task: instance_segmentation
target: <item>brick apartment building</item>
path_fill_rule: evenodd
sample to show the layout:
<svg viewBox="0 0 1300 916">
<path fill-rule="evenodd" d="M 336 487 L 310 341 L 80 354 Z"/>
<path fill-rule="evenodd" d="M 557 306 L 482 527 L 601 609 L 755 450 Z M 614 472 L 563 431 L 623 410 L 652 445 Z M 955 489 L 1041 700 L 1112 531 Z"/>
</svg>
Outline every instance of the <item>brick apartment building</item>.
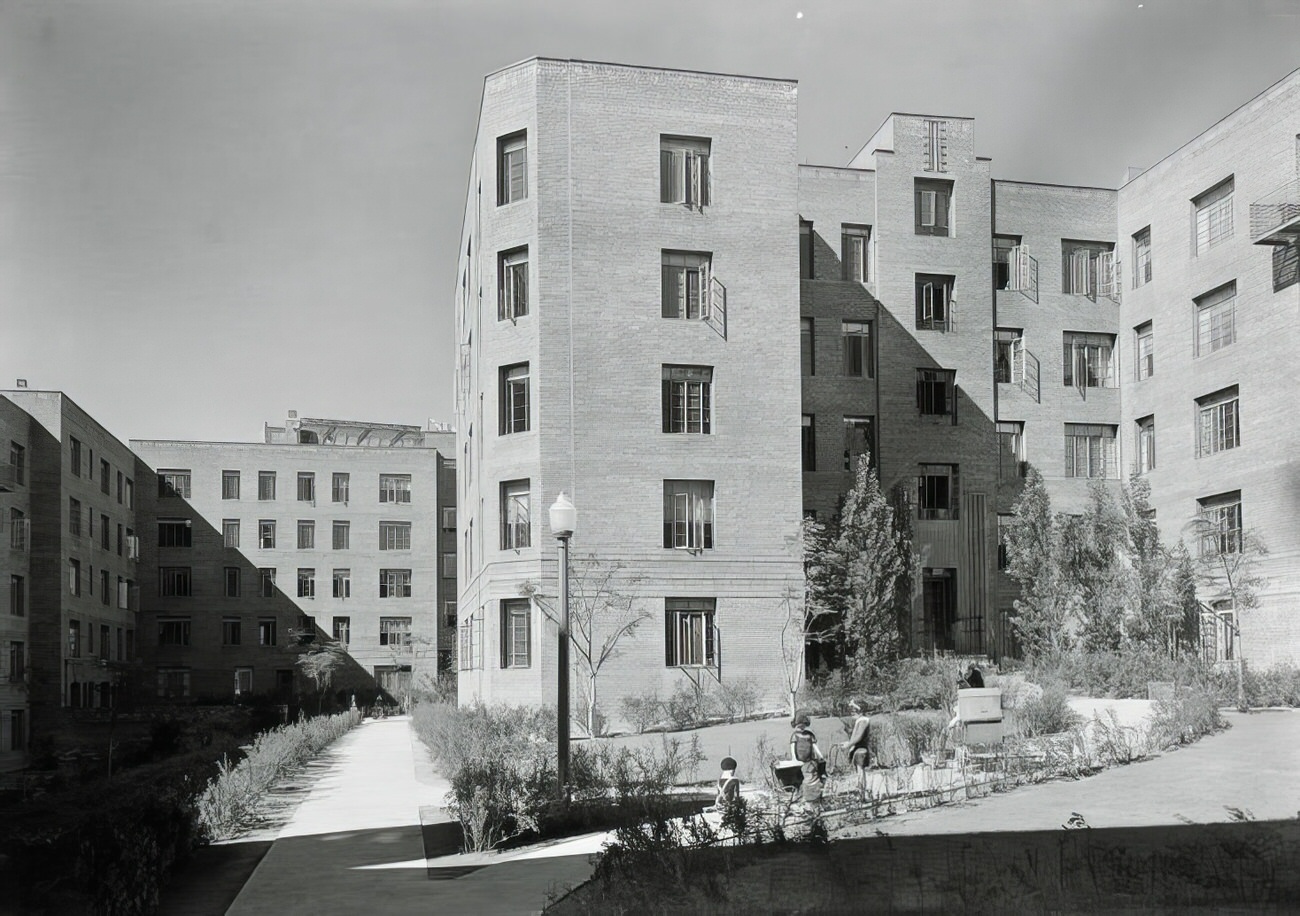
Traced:
<svg viewBox="0 0 1300 916">
<path fill-rule="evenodd" d="M 461 700 L 523 700 L 554 683 L 554 627 L 520 589 L 530 580 L 555 593 L 555 555 L 543 512 L 561 489 L 573 495 L 581 519 L 573 550 L 634 568 L 640 600 L 656 619 L 636 632 L 602 688 L 609 714 L 619 696 L 670 690 L 685 677 L 753 678 L 768 691 L 779 678 L 780 595 L 802 576 L 785 543 L 799 513 L 833 515 L 856 456 L 870 449 L 886 491 L 909 494 L 921 567 L 913 597 L 913 648 L 1001 655 L 1015 650 L 1008 620 L 1016 587 L 999 569 L 1000 535 L 1029 464 L 1044 474 L 1057 511 L 1080 512 L 1091 481 L 1147 474 L 1164 539 L 1175 542 L 1195 517 L 1210 519 L 1224 545 L 1255 529 L 1270 548 L 1262 606 L 1242 614 L 1239 643 L 1211 639 L 1208 651 L 1265 665 L 1300 658 L 1294 559 L 1300 540 L 1298 493 L 1288 485 L 1290 427 L 1266 379 L 1296 348 L 1300 73 L 1291 75 L 1118 190 L 992 180 L 969 118 L 892 113 L 845 168 L 797 165 L 793 82 L 537 58 L 487 76 L 471 170 L 456 289 L 461 520 Z M 803 441 L 795 453 L 796 401 Z"/>
</svg>

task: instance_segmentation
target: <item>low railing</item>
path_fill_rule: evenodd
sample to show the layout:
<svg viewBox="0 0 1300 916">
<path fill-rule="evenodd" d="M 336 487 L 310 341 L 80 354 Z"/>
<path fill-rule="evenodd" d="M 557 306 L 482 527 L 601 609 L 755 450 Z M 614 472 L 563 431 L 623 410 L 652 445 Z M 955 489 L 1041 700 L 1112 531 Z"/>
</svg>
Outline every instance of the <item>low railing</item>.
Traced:
<svg viewBox="0 0 1300 916">
<path fill-rule="evenodd" d="M 1289 239 L 1275 238 L 1281 230 L 1284 236 L 1294 237 L 1300 234 L 1300 178 L 1286 183 L 1250 205 L 1250 228 L 1252 243 L 1264 242 L 1279 243 Z"/>
</svg>

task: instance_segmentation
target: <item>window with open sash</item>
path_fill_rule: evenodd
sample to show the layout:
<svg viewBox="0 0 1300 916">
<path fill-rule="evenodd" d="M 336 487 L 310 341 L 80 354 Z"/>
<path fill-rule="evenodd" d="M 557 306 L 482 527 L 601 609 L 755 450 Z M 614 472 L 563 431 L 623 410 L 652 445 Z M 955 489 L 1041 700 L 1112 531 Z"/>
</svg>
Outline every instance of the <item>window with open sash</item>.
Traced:
<svg viewBox="0 0 1300 916">
<path fill-rule="evenodd" d="M 994 338 L 994 379 L 996 383 L 1011 383 L 1016 380 L 1012 370 L 1016 365 L 1016 352 L 1018 343 L 1022 345 L 1023 339 L 1023 329 L 1001 328 L 996 328 Z"/>
<path fill-rule="evenodd" d="M 1008 235 L 994 235 L 992 242 L 992 277 L 994 290 L 1008 290 L 1015 289 L 1012 259 L 1012 253 L 1017 250 L 1020 244 L 1020 237 Z"/>
<path fill-rule="evenodd" d="M 529 547 L 531 542 L 530 503 L 530 479 L 505 481 L 500 486 L 501 549 L 519 549 Z"/>
<path fill-rule="evenodd" d="M 406 504 L 411 503 L 411 474 L 384 474 L 379 477 L 379 499 L 381 503 Z"/>
<path fill-rule="evenodd" d="M 297 475 L 297 500 L 310 503 L 314 505 L 315 501 L 315 474 L 312 472 L 299 472 Z"/>
<path fill-rule="evenodd" d="M 810 414 L 803 414 L 801 432 L 802 471 L 816 471 L 815 416 Z"/>
<path fill-rule="evenodd" d="M 956 464 L 922 464 L 917 478 L 918 490 L 918 518 L 925 520 L 954 520 L 958 518 L 958 506 L 959 470 Z"/>
<path fill-rule="evenodd" d="M 1153 274 L 1151 242 L 1151 227 L 1148 226 L 1133 235 L 1133 285 L 1135 289 L 1151 282 Z"/>
<path fill-rule="evenodd" d="M 692 550 L 712 549 L 714 542 L 714 480 L 665 480 L 663 485 L 664 501 L 663 544 L 665 548 Z"/>
<path fill-rule="evenodd" d="M 410 569 L 380 569 L 380 598 L 411 598 L 412 573 Z"/>
<path fill-rule="evenodd" d="M 1119 477 L 1116 447 L 1116 427 L 1112 425 L 1094 424 L 1067 424 L 1065 426 L 1065 453 L 1064 458 L 1066 477 L 1100 479 L 1112 479 Z"/>
<path fill-rule="evenodd" d="M 947 164 L 948 146 L 948 124 L 947 120 L 925 119 L 924 124 L 925 131 L 924 170 L 934 172 L 948 172 Z"/>
<path fill-rule="evenodd" d="M 259 568 L 259 595 L 263 598 L 270 598 L 274 596 L 275 592 L 276 572 L 276 568 Z"/>
<path fill-rule="evenodd" d="M 711 293 L 710 273 L 711 255 L 704 252 L 672 251 L 664 250 L 661 256 L 662 290 L 662 317 L 678 319 L 702 319 L 708 310 L 708 298 Z"/>
<path fill-rule="evenodd" d="M 1000 571 L 1007 569 L 1009 565 L 1009 534 L 1015 523 L 1015 515 L 1008 513 L 999 513 L 997 517 L 998 525 L 998 546 L 997 567 Z"/>
<path fill-rule="evenodd" d="M 498 257 L 498 320 L 515 320 L 528 314 L 528 248 L 525 246 L 500 253 Z"/>
<path fill-rule="evenodd" d="M 1114 357 L 1115 335 L 1065 332 L 1063 336 L 1063 382 L 1066 387 L 1073 387 L 1084 393 L 1087 388 L 1117 388 L 1117 377 Z"/>
<path fill-rule="evenodd" d="M 1024 423 L 1020 421 L 998 421 L 996 425 L 999 447 L 999 464 L 1000 476 L 1005 479 L 1012 479 L 1023 476 L 1024 464 Z"/>
<path fill-rule="evenodd" d="M 916 329 L 947 331 L 955 330 L 954 314 L 952 297 L 955 278 L 947 275 L 915 274 Z"/>
<path fill-rule="evenodd" d="M 843 416 L 844 436 L 843 469 L 847 471 L 855 470 L 857 460 L 864 455 L 868 457 L 870 466 L 875 467 L 875 418 L 870 416 Z"/>
<path fill-rule="evenodd" d="M 498 205 L 504 205 L 527 198 L 527 143 L 526 130 L 515 133 L 497 139 L 497 173 Z"/>
<path fill-rule="evenodd" d="M 1135 472 L 1142 474 L 1154 469 L 1156 465 L 1155 434 L 1155 422 L 1154 415 L 1139 418 L 1136 422 L 1136 453 Z"/>
<path fill-rule="evenodd" d="M 379 640 L 380 645 L 396 649 L 400 651 L 411 651 L 411 631 L 412 617 L 380 617 Z"/>
<path fill-rule="evenodd" d="M 661 135 L 660 168 L 661 202 L 683 204 L 688 207 L 702 208 L 711 202 L 711 143 L 710 139 Z"/>
<path fill-rule="evenodd" d="M 350 473 L 344 472 L 342 473 L 336 472 L 332 474 L 331 496 L 332 502 L 347 504 L 349 499 L 350 481 Z"/>
<path fill-rule="evenodd" d="M 919 235 L 950 236 L 950 213 L 953 188 L 953 182 L 949 181 L 929 179 L 915 179 L 915 233 Z"/>
<path fill-rule="evenodd" d="M 314 568 L 299 568 L 297 571 L 297 596 L 304 598 L 315 598 L 316 572 Z"/>
<path fill-rule="evenodd" d="M 1235 328 L 1235 299 L 1236 285 L 1234 281 L 1195 299 L 1196 317 L 1196 356 L 1203 356 L 1217 351 L 1234 343 L 1236 339 Z"/>
<path fill-rule="evenodd" d="M 1231 176 L 1193 200 L 1194 216 L 1194 253 L 1200 255 L 1214 246 L 1232 237 L 1234 230 L 1233 205 L 1234 178 Z"/>
<path fill-rule="evenodd" d="M 1154 368 L 1153 326 L 1152 322 L 1147 322 L 1135 328 L 1136 374 L 1139 381 L 1152 377 Z"/>
<path fill-rule="evenodd" d="M 865 283 L 869 280 L 868 255 L 868 248 L 870 237 L 870 226 L 842 224 L 841 239 L 841 256 L 844 280 Z"/>
<path fill-rule="evenodd" d="M 712 366 L 663 365 L 662 370 L 662 430 L 667 433 L 711 433 L 711 410 Z"/>
<path fill-rule="evenodd" d="M 1083 295 L 1094 301 L 1100 296 L 1119 302 L 1118 265 L 1114 255 L 1114 243 L 1062 240 L 1062 291 L 1067 294 Z"/>
<path fill-rule="evenodd" d="M 527 668 L 531 666 L 531 607 L 528 598 L 506 599 L 500 602 L 500 668 Z"/>
<path fill-rule="evenodd" d="M 276 522 L 273 520 L 259 520 L 259 547 L 263 549 L 273 549 L 276 545 Z"/>
<path fill-rule="evenodd" d="M 1237 386 L 1233 386 L 1197 399 L 1198 425 L 1198 442 L 1197 457 L 1203 457 L 1238 447 L 1241 443 L 1239 398 Z"/>
<path fill-rule="evenodd" d="M 347 599 L 351 597 L 351 573 L 350 568 L 336 568 L 332 570 L 332 597 L 339 599 Z"/>
<path fill-rule="evenodd" d="M 346 648 L 350 643 L 351 627 L 351 621 L 350 616 L 336 616 L 332 618 L 332 635 L 335 640 Z"/>
<path fill-rule="evenodd" d="M 716 598 L 665 598 L 665 659 L 667 667 L 715 667 L 718 663 L 719 640 L 715 623 L 716 611 Z"/>
<path fill-rule="evenodd" d="M 926 416 L 950 416 L 956 423 L 955 370 L 935 369 L 917 369 L 917 403 L 920 414 Z"/>
<path fill-rule="evenodd" d="M 842 325 L 843 349 L 844 362 L 843 370 L 846 377 L 874 378 L 874 355 L 871 336 L 871 322 L 843 320 Z"/>
<path fill-rule="evenodd" d="M 1200 555 L 1205 556 L 1238 553 L 1243 547 L 1243 525 L 1241 493 L 1237 490 L 1198 500 L 1199 514 L 1201 520 Z"/>
<path fill-rule="evenodd" d="M 501 436 L 529 431 L 529 363 L 521 363 L 502 367 L 499 371 L 499 427 Z"/>
<path fill-rule="evenodd" d="M 160 470 L 158 474 L 159 490 L 158 495 L 163 498 L 174 497 L 189 499 L 191 495 L 191 472 L 187 470 Z"/>
</svg>

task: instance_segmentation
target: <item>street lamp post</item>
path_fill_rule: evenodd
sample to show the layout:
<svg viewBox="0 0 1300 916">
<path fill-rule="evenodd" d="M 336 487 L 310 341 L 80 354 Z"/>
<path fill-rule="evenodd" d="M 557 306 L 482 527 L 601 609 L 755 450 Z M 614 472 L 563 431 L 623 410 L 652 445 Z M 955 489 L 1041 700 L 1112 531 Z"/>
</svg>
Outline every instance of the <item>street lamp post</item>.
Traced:
<svg viewBox="0 0 1300 916">
<path fill-rule="evenodd" d="M 553 535 L 559 540 L 559 589 L 560 611 L 557 669 L 557 768 L 558 796 L 562 802 L 567 798 L 570 735 L 569 668 L 570 615 L 569 604 L 569 543 L 576 526 L 576 508 L 562 491 L 549 509 L 550 525 Z"/>
</svg>

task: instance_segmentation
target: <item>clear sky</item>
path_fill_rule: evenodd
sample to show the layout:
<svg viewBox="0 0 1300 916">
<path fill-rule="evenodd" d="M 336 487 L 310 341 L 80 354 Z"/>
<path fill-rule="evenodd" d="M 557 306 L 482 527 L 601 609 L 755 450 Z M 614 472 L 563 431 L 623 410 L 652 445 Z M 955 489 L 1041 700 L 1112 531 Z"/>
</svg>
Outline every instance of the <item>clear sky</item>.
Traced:
<svg viewBox="0 0 1300 916">
<path fill-rule="evenodd" d="M 484 74 L 526 57 L 546 55 L 799 79 L 801 160 L 843 165 L 891 110 L 974 116 L 977 154 L 992 157 L 994 177 L 1116 187 L 1126 166 L 1153 163 L 1300 65 L 1300 0 L 530 0 L 0 0 L 0 388 L 26 377 L 34 387 L 64 390 L 121 438 L 250 439 L 291 408 L 302 414 L 413 423 L 452 418 L 453 288 L 465 184 Z"/>
</svg>

